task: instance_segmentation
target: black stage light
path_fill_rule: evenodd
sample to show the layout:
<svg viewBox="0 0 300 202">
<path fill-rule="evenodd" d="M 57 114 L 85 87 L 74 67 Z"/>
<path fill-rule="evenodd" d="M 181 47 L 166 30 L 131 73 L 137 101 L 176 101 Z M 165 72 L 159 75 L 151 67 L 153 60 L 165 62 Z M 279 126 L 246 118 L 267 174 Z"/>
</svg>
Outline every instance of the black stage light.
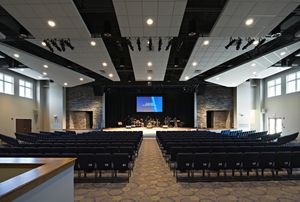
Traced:
<svg viewBox="0 0 300 202">
<path fill-rule="evenodd" d="M 127 43 L 129 47 L 133 52 L 134 50 L 134 48 L 130 40 L 130 39 L 131 38 L 127 39 Z"/>
<path fill-rule="evenodd" d="M 236 50 L 239 50 L 242 43 L 242 39 L 239 37 L 236 42 Z"/>
<path fill-rule="evenodd" d="M 65 39 L 64 42 L 66 45 L 67 46 L 72 50 L 74 49 L 74 45 L 73 47 L 69 38 L 67 39 Z"/>
<path fill-rule="evenodd" d="M 158 47 L 158 51 L 160 51 L 162 46 L 162 40 L 160 36 L 159 38 Z"/>
<path fill-rule="evenodd" d="M 230 37 L 230 41 L 225 47 L 225 49 L 227 49 L 236 42 L 236 39 L 232 39 L 232 37 Z"/>
<path fill-rule="evenodd" d="M 51 45 L 49 40 L 47 39 L 43 41 L 46 43 L 46 46 L 53 54 L 54 50 Z"/>
<path fill-rule="evenodd" d="M 60 38 L 59 43 L 61 47 L 61 50 L 64 51 L 65 51 L 65 44 L 62 38 L 61 40 Z"/>
<path fill-rule="evenodd" d="M 243 46 L 242 50 L 248 49 L 247 48 L 251 45 L 252 45 L 255 40 L 255 39 L 248 38 L 248 41 L 246 45 L 244 46 Z"/>
<path fill-rule="evenodd" d="M 171 46 L 173 42 L 173 38 L 169 40 L 167 45 L 165 49 L 167 51 Z"/>
<path fill-rule="evenodd" d="M 50 41 L 52 45 L 53 46 L 59 51 L 61 52 L 62 50 L 61 49 L 57 44 L 57 40 L 55 39 L 51 39 Z"/>
<path fill-rule="evenodd" d="M 149 51 L 152 51 L 152 47 L 153 49 L 152 44 L 152 38 L 150 37 L 148 41 L 148 45 Z"/>
<path fill-rule="evenodd" d="M 257 48 L 263 45 L 266 40 L 265 38 L 261 39 L 260 38 L 259 42 L 256 47 Z"/>
<path fill-rule="evenodd" d="M 137 38 L 137 42 L 138 50 L 141 51 L 141 43 L 140 38 Z"/>
</svg>

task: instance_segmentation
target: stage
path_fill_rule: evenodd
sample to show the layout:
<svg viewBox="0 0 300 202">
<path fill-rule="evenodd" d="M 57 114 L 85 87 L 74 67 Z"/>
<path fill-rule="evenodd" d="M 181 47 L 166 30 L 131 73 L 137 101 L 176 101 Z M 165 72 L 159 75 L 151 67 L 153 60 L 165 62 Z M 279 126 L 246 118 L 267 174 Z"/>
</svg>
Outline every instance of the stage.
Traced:
<svg viewBox="0 0 300 202">
<path fill-rule="evenodd" d="M 118 127 L 116 128 L 106 128 L 102 130 L 105 131 L 142 131 L 143 133 L 143 137 L 149 138 L 153 137 L 152 138 L 156 136 L 156 131 L 188 131 L 196 130 L 195 128 L 179 127 L 172 127 L 168 128 L 156 127 L 151 128 L 141 127 L 136 127 L 128 129 L 129 128 L 122 127 Z"/>
</svg>

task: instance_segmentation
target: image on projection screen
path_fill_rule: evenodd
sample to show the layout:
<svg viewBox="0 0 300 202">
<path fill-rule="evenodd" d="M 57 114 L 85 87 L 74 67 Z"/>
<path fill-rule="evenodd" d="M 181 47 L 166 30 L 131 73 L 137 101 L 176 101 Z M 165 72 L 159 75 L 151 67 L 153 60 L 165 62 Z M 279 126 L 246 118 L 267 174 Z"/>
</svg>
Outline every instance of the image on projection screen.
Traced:
<svg viewBox="0 0 300 202">
<path fill-rule="evenodd" d="M 162 96 L 137 96 L 136 99 L 136 108 L 137 112 L 162 112 L 162 107 L 163 103 Z"/>
</svg>

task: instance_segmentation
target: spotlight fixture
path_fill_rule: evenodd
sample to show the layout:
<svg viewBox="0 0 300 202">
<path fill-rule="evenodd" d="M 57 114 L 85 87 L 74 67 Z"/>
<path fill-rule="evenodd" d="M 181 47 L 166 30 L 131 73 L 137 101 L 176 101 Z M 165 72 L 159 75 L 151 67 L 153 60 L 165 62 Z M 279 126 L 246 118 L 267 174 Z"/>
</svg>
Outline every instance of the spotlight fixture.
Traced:
<svg viewBox="0 0 300 202">
<path fill-rule="evenodd" d="M 152 66 L 152 62 L 149 61 L 147 64 L 148 67 L 151 67 Z"/>
<path fill-rule="evenodd" d="M 152 38 L 150 37 L 148 41 L 148 45 L 149 51 L 152 51 L 152 47 L 153 49 L 152 44 Z"/>
<path fill-rule="evenodd" d="M 66 82 L 65 81 L 64 86 L 67 86 L 69 84 Z"/>
<path fill-rule="evenodd" d="M 68 46 L 72 51 L 74 49 L 74 45 L 73 47 L 70 40 L 70 38 L 66 39 L 65 38 L 64 42 L 66 46 Z"/>
<path fill-rule="evenodd" d="M 85 80 L 81 77 L 81 78 L 78 79 L 81 81 Z"/>
<path fill-rule="evenodd" d="M 113 74 L 111 73 L 108 75 L 111 79 L 113 76 Z"/>
<path fill-rule="evenodd" d="M 61 50 L 64 51 L 65 51 L 65 44 L 63 40 L 61 38 L 59 41 L 60 47 L 61 45 Z"/>
<path fill-rule="evenodd" d="M 253 43 L 253 45 L 257 45 L 259 42 L 259 40 L 255 40 Z"/>
<path fill-rule="evenodd" d="M 239 50 L 242 43 L 242 40 L 239 36 L 236 42 L 236 50 Z"/>
<path fill-rule="evenodd" d="M 46 43 L 46 46 L 53 54 L 54 50 L 51 45 L 49 40 L 48 39 L 43 41 Z"/>
<path fill-rule="evenodd" d="M 264 38 L 260 39 L 259 40 L 259 41 L 256 47 L 257 48 L 263 45 L 263 43 L 267 40 Z"/>
<path fill-rule="evenodd" d="M 51 39 L 50 41 L 52 45 L 53 46 L 59 51 L 61 52 L 62 50 L 57 44 L 57 40 L 55 39 Z"/>
<path fill-rule="evenodd" d="M 162 46 L 162 41 L 161 37 L 159 37 L 158 46 L 158 51 L 160 51 Z"/>
<path fill-rule="evenodd" d="M 173 38 L 171 38 L 168 42 L 168 43 L 165 49 L 167 51 L 171 46 L 173 42 Z"/>
<path fill-rule="evenodd" d="M 138 50 L 141 51 L 141 43 L 140 38 L 137 38 L 137 42 Z"/>
<path fill-rule="evenodd" d="M 254 43 L 255 39 L 248 38 L 247 43 L 247 44 L 243 46 L 242 50 L 243 50 L 247 49 L 250 45 Z"/>
<path fill-rule="evenodd" d="M 41 43 L 42 45 L 42 46 L 46 47 L 46 43 L 44 39 Z"/>
<path fill-rule="evenodd" d="M 230 41 L 225 47 L 225 49 L 227 49 L 236 42 L 236 39 L 234 39 L 231 37 L 230 36 Z"/>
<path fill-rule="evenodd" d="M 20 56 L 20 55 L 16 53 L 13 55 L 15 58 L 19 58 Z"/>
<path fill-rule="evenodd" d="M 127 43 L 129 47 L 131 50 L 132 51 L 134 51 L 134 48 L 130 40 L 130 39 L 131 38 L 127 39 Z"/>
</svg>

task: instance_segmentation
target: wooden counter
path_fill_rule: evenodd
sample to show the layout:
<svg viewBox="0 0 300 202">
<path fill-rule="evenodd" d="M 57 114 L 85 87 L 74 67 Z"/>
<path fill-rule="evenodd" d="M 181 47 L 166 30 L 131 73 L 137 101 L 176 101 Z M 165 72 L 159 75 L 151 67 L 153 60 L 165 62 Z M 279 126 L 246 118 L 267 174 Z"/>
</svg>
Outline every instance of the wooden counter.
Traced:
<svg viewBox="0 0 300 202">
<path fill-rule="evenodd" d="M 43 183 L 54 176 L 67 169 L 74 165 L 75 161 L 75 158 L 0 158 L 0 167 L 3 168 L 7 167 L 8 168 L 17 167 L 15 168 L 22 167 L 29 167 L 33 168 L 28 171 L 16 176 L 9 179 L 1 183 L 0 184 L 0 201 L 3 202 L 7 201 L 11 201 L 22 195 Z"/>
</svg>

